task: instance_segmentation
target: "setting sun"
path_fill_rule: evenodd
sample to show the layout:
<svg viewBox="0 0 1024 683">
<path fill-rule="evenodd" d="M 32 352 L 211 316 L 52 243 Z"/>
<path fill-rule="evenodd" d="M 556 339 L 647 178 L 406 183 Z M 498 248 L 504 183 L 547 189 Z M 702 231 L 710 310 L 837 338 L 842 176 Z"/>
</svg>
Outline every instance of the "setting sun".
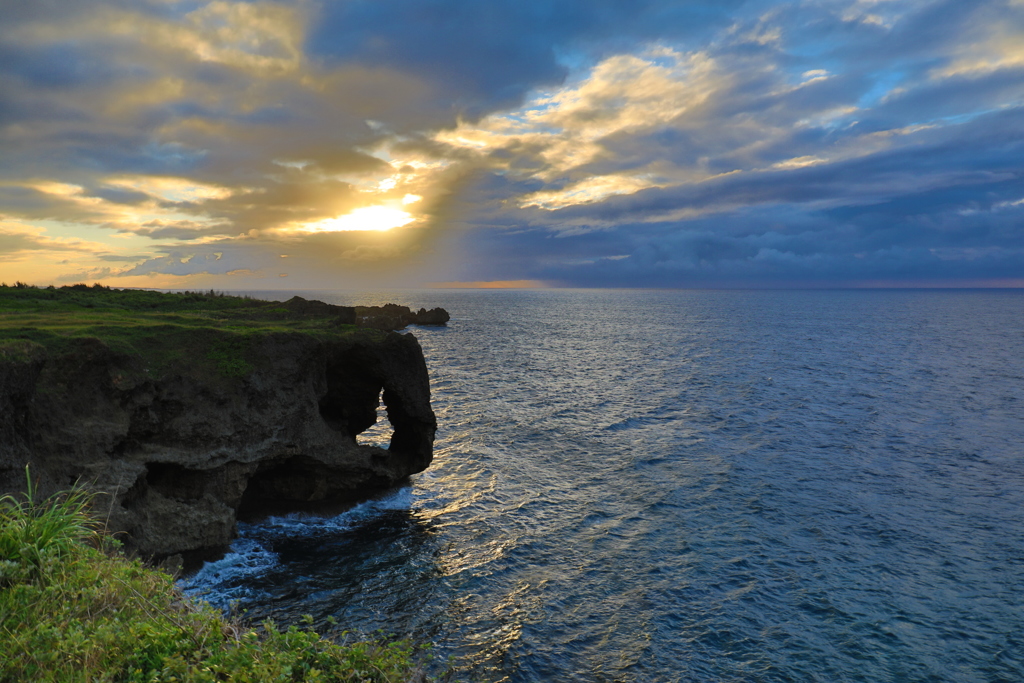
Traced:
<svg viewBox="0 0 1024 683">
<path fill-rule="evenodd" d="M 356 209 L 344 215 L 307 224 L 300 229 L 306 232 L 368 231 L 387 231 L 393 228 L 402 227 L 415 220 L 413 216 L 407 212 L 400 209 L 384 206 L 372 206 Z"/>
</svg>

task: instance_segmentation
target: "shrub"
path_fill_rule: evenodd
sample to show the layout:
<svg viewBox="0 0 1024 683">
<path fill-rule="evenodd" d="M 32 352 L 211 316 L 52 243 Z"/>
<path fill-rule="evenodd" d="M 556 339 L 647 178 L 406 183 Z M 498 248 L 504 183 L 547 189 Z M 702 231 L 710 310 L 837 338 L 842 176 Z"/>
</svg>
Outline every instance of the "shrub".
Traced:
<svg viewBox="0 0 1024 683">
<path fill-rule="evenodd" d="M 307 625 L 280 630 L 269 621 L 256 630 L 228 620 L 209 606 L 184 599 L 168 575 L 117 554 L 90 515 L 90 496 L 78 489 L 38 502 L 30 479 L 23 501 L 7 495 L 0 499 L 0 563 L 4 575 L 0 589 L 0 682 L 30 681 L 64 683 L 114 681 L 138 683 L 186 683 L 294 681 L 397 683 L 423 679 L 414 663 L 414 650 L 406 643 L 378 644 L 368 643 L 340 644 L 321 638 Z"/>
<path fill-rule="evenodd" d="M 71 556 L 80 544 L 95 537 L 96 526 L 87 513 L 92 497 L 82 489 L 74 489 L 39 503 L 35 500 L 37 491 L 33 484 L 28 467 L 26 467 L 26 492 L 22 501 L 11 495 L 0 496 L 0 587 L 21 581 L 45 581 L 52 572 L 52 565 Z"/>
</svg>

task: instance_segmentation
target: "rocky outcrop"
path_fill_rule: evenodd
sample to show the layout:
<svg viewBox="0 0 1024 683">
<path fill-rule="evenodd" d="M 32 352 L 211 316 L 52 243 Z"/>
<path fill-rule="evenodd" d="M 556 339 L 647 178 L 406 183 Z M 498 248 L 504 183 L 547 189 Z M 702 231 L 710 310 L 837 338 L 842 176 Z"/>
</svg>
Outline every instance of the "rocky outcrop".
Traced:
<svg viewBox="0 0 1024 683">
<path fill-rule="evenodd" d="M 95 338 L 70 339 L 58 352 L 25 340 L 0 344 L 0 490 L 23 489 L 26 462 L 43 493 L 67 488 L 78 481 L 100 492 L 100 513 L 131 551 L 157 558 L 222 547 L 232 539 L 238 513 L 301 508 L 309 504 L 357 499 L 429 466 L 436 423 L 431 407 L 427 370 L 420 346 L 412 335 L 363 330 L 333 337 L 300 333 L 268 332 L 247 337 L 247 371 L 233 374 L 184 369 L 155 373 L 142 355 L 119 351 Z M 388 449 L 358 443 L 358 435 L 375 423 L 381 398 L 394 431 Z M 210 331 L 211 344 L 228 333 Z"/>
<path fill-rule="evenodd" d="M 308 300 L 298 296 L 294 296 L 282 305 L 289 315 L 303 317 L 332 317 L 340 324 L 356 324 L 356 307 L 343 306 L 330 304 L 316 300 Z"/>
<path fill-rule="evenodd" d="M 310 317 L 333 318 L 337 324 L 350 324 L 373 329 L 388 330 L 399 330 L 411 325 L 427 325 L 438 326 L 445 325 L 450 319 L 448 312 L 443 308 L 426 309 L 422 308 L 414 312 L 408 307 L 390 303 L 380 306 L 360 306 L 352 307 L 329 304 L 315 300 L 307 300 L 297 295 L 280 305 L 289 317 Z"/>
<path fill-rule="evenodd" d="M 445 309 L 439 308 L 428 310 L 421 308 L 416 313 L 407 307 L 389 303 L 382 306 L 361 306 L 355 307 L 355 324 L 364 327 L 386 330 L 397 330 L 412 324 L 421 325 L 445 325 L 450 319 L 449 315 Z"/>
</svg>

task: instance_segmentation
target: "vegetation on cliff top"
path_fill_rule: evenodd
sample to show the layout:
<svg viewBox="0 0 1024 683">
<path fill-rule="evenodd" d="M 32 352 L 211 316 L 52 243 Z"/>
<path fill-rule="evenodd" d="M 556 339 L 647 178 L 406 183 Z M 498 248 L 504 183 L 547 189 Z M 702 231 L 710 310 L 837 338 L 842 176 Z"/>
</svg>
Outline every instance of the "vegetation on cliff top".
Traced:
<svg viewBox="0 0 1024 683">
<path fill-rule="evenodd" d="M 228 377 L 241 377 L 251 371 L 251 344 L 254 337 L 276 332 L 299 332 L 326 339 L 353 333 L 359 328 L 340 321 L 339 317 L 298 312 L 285 304 L 217 293 L 187 292 L 175 293 L 78 285 L 38 288 L 17 283 L 13 286 L 0 285 L 0 357 L 31 357 L 35 343 L 56 354 L 65 351 L 74 339 L 97 338 L 113 350 L 143 359 L 147 374 L 158 375 L 169 370 L 187 367 L 200 371 L 209 367 Z M 361 334 L 378 335 L 383 333 L 365 329 Z"/>
<path fill-rule="evenodd" d="M 0 681 L 79 682 L 213 682 L 318 681 L 392 683 L 421 680 L 408 644 L 338 644 L 294 626 L 283 632 L 267 621 L 257 630 L 226 619 L 212 608 L 189 601 L 177 591 L 170 576 L 122 557 L 89 512 L 90 498 L 81 491 L 72 491 L 42 502 L 34 500 L 30 481 L 29 492 L 22 500 L 4 495 L 0 503 Z"/>
</svg>

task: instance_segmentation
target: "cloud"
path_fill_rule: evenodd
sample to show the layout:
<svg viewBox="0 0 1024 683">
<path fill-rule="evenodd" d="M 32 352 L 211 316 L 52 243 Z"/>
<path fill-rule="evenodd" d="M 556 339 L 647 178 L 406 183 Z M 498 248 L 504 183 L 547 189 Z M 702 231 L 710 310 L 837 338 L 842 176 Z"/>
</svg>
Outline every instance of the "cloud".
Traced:
<svg viewBox="0 0 1024 683">
<path fill-rule="evenodd" d="M 4 50 L 19 57 L 5 65 L 6 116 L 5 147 L 9 150 L 0 169 L 9 178 L 44 178 L 87 186 L 128 186 L 175 203 L 183 199 L 152 192 L 155 183 L 179 182 L 197 188 L 218 186 L 218 195 L 194 195 L 195 201 L 261 191 L 271 197 L 278 185 L 321 183 L 338 174 L 365 175 L 388 171 L 387 164 L 357 149 L 382 137 L 365 124 L 365 119 L 413 106 L 422 89 L 407 75 L 359 65 L 323 70 L 308 62 L 301 48 L 308 20 L 298 8 L 281 4 L 219 1 L 177 14 L 152 4 L 124 5 L 92 2 L 93 12 L 62 22 L 60 13 L 31 15 L 3 31 Z M 275 161 L 294 159 L 308 163 L 287 178 Z M 245 204 L 260 204 L 252 196 Z"/>
<path fill-rule="evenodd" d="M 640 56 L 618 55 L 599 62 L 584 81 L 551 93 L 541 93 L 516 112 L 492 115 L 476 124 L 461 124 L 453 130 L 439 133 L 437 140 L 456 147 L 490 153 L 493 163 L 523 177 L 564 184 L 560 191 L 546 191 L 523 198 L 521 206 L 563 206 L 578 201 L 596 201 L 615 194 L 629 193 L 658 184 L 657 174 L 644 167 L 631 169 L 629 174 L 601 174 L 600 167 L 614 160 L 602 141 L 617 136 L 629 136 L 660 127 L 701 106 L 728 76 L 717 71 L 714 62 L 701 53 L 686 55 L 661 47 Z M 507 151 L 513 163 L 501 164 L 502 155 L 494 155 L 495 150 Z"/>
<path fill-rule="evenodd" d="M 1015 40 L 991 41 L 993 33 L 1024 38 L 1002 3 L 917 3 L 873 20 L 867 13 L 869 3 L 812 7 L 802 23 L 794 20 L 795 5 L 777 3 L 774 11 L 730 28 L 729 38 L 698 52 L 646 48 L 632 56 L 608 58 L 578 82 L 539 95 L 517 111 L 494 115 L 441 134 L 440 140 L 475 152 L 498 176 L 503 209 L 478 212 L 493 228 L 474 242 L 487 262 L 499 261 L 509 273 L 572 284 L 703 286 L 852 283 L 873 278 L 909 282 L 929 277 L 955 279 L 1011 278 L 1022 270 L 1020 215 L 995 217 L 985 206 L 1016 211 L 1020 184 L 1024 72 L 1017 66 Z M 980 68 L 964 71 L 962 55 L 980 52 L 994 55 Z M 644 100 L 650 76 L 656 76 L 661 97 Z M 853 24 L 831 47 L 821 39 Z M 573 246 L 556 250 L 552 237 Z M 621 86 L 608 74 L 622 73 Z M 888 55 L 880 66 L 877 52 Z"/>
<path fill-rule="evenodd" d="M 0 260 L 7 260 L 16 255 L 22 256 L 27 252 L 50 251 L 81 251 L 86 249 L 82 245 L 75 243 L 70 243 L 48 238 L 40 234 L 41 231 L 35 230 L 28 226 L 22 226 L 5 221 L 0 221 Z"/>
<path fill-rule="evenodd" d="M 232 1 L 88 0 L 72 3 L 10 1 L 0 30 L 0 209 L 17 228 L 5 233 L 10 255 L 75 253 L 74 264 L 38 257 L 38 279 L 90 274 L 127 282 L 156 277 L 247 283 L 288 272 L 288 286 L 329 286 L 342 281 L 414 282 L 541 281 L 569 284 L 673 286 L 1007 278 L 1020 266 L 1024 82 L 1024 5 L 1002 0 L 855 0 L 735 2 L 467 0 Z M 391 230 L 337 230 L 357 224 Z"/>
<path fill-rule="evenodd" d="M 694 1 L 681 4 L 650 0 L 570 0 L 554 3 L 543 0 L 493 0 L 482 4 L 458 0 L 437 0 L 427 3 L 416 0 L 359 0 L 328 3 L 308 42 L 311 57 L 329 63 L 383 64 L 427 82 L 439 98 L 438 109 L 472 119 L 502 108 L 515 107 L 526 94 L 539 87 L 557 85 L 572 73 L 571 63 L 592 61 L 613 52 L 624 52 L 654 40 L 696 39 L 728 24 L 730 11 L 743 4 L 740 0 Z"/>
<path fill-rule="evenodd" d="M 66 237 L 51 237 L 45 234 L 44 228 L 0 216 L 0 262 L 4 280 L 32 282 L 41 268 L 50 268 L 54 275 L 47 280 L 56 281 L 56 273 L 65 271 L 74 264 L 87 263 L 95 268 L 105 261 L 117 261 L 123 257 L 107 252 L 102 244 Z M 137 261 L 137 257 L 129 259 Z"/>
<path fill-rule="evenodd" d="M 238 263 L 234 271 L 258 271 L 259 249 L 280 252 L 274 241 L 293 241 L 304 226 L 322 224 L 367 207 L 396 204 L 415 219 L 414 235 L 394 239 L 389 249 L 372 242 L 345 245 L 342 256 L 363 263 L 405 264 L 410 244 L 424 241 L 444 195 L 421 170 L 437 164 L 409 156 L 395 163 L 373 151 L 393 133 L 367 125 L 367 119 L 412 120 L 432 94 L 414 76 L 374 64 L 320 65 L 304 49 L 312 18 L 305 3 L 239 2 L 91 2 L 78 3 L 68 12 L 47 3 L 16 3 L 0 30 L 0 84 L 5 94 L 0 110 L 0 211 L 49 231 L 87 235 L 104 251 L 134 260 L 140 270 L 102 271 L 103 277 L 127 277 L 126 273 L 183 271 L 161 255 L 168 239 L 179 243 L 236 242 L 254 263 Z M 321 274 L 336 255 L 310 253 Z M 41 263 L 38 278 L 58 277 Z M 409 196 L 420 196 L 422 201 L 402 203 Z"/>
</svg>

